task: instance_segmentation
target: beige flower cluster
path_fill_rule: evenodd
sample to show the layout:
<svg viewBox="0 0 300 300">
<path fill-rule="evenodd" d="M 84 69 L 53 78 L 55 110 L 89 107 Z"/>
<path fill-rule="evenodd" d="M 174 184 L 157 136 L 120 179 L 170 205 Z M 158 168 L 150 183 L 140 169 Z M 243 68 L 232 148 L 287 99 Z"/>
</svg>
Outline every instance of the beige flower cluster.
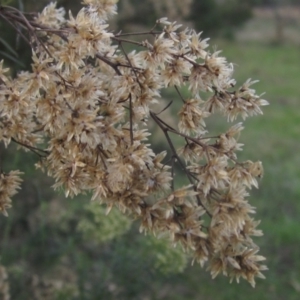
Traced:
<svg viewBox="0 0 300 300">
<path fill-rule="evenodd" d="M 221 134 L 213 138 L 209 136 L 206 119 L 221 111 L 230 121 L 263 113 L 259 107 L 269 104 L 250 88 L 253 81 L 248 80 L 241 88 L 235 88 L 235 81 L 232 77 L 234 67 L 218 52 L 209 52 L 207 39 L 202 40 L 200 34 L 191 29 L 181 29 L 181 25 L 163 18 L 148 32 L 126 33 L 114 33 L 108 30 L 107 19 L 117 13 L 116 0 L 83 0 L 84 6 L 77 15 L 66 18 L 64 10 L 51 3 L 35 19 L 29 19 L 15 9 L 3 6 L 0 14 L 28 31 L 28 40 L 32 48 L 32 72 L 20 72 L 16 78 L 5 76 L 7 69 L 0 68 L 0 137 L 6 146 L 12 141 L 40 156 L 39 166 L 48 172 L 56 181 L 54 188 L 64 188 L 67 197 L 90 191 L 94 194 L 91 199 L 105 203 L 109 211 L 113 206 L 141 220 L 141 231 L 168 236 L 174 245 L 179 244 L 202 265 L 206 264 L 214 277 L 221 273 L 233 279 L 245 278 L 254 287 L 256 277 L 264 277 L 262 273 L 267 268 L 260 262 L 265 259 L 257 254 L 258 248 L 251 237 L 263 234 L 256 228 L 258 224 L 251 216 L 256 210 L 247 201 L 249 188 L 258 186 L 257 177 L 261 177 L 263 172 L 261 162 L 239 161 L 235 152 L 243 148 L 237 140 L 243 127 L 241 123 L 237 123 Z M 162 89 L 173 87 L 179 97 L 173 100 L 182 104 L 178 113 L 178 130 L 166 123 L 155 105 L 161 101 L 160 94 Z M 147 140 L 149 135 L 148 124 L 151 118 L 161 130 L 167 140 L 167 151 L 156 154 Z M 15 172 L 6 178 L 3 174 L 1 198 L 2 212 L 10 201 L 7 196 L 13 194 L 19 182 Z M 179 167 L 191 183 L 178 189 L 174 188 L 175 166 Z M 182 139 L 184 146 L 177 150 L 173 142 L 174 135 Z M 179 92 L 183 86 L 191 92 L 187 100 Z M 144 41 L 138 42 L 133 38 L 137 36 L 144 36 Z M 126 51 L 130 47 L 138 50 Z"/>
</svg>

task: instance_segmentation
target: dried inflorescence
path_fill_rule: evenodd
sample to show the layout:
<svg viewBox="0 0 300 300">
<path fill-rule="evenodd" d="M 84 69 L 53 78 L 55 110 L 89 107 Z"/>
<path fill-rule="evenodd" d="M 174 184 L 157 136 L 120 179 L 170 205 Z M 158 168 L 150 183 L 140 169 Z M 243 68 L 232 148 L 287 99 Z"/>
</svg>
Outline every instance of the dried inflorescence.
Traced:
<svg viewBox="0 0 300 300">
<path fill-rule="evenodd" d="M 11 207 L 11 197 L 17 193 L 17 191 L 20 187 L 21 181 L 22 181 L 19 175 L 23 174 L 22 173 L 16 170 L 17 171 L 11 171 L 7 174 L 3 173 L 0 174 L 0 211 L 3 215 L 8 216 L 8 214 L 6 210 L 7 209 Z"/>
<path fill-rule="evenodd" d="M 267 268 L 260 263 L 264 258 L 257 254 L 258 248 L 251 237 L 262 235 L 261 231 L 256 229 L 258 222 L 249 216 L 256 211 L 247 201 L 248 190 L 258 185 L 256 178 L 262 176 L 262 166 L 260 162 L 238 161 L 236 152 L 243 148 L 237 140 L 243 127 L 240 122 L 218 136 L 210 137 L 205 121 L 219 111 L 231 121 L 262 113 L 260 107 L 269 104 L 249 88 L 253 82 L 249 80 L 240 88 L 234 90 L 233 67 L 218 51 L 211 53 L 208 49 L 208 40 L 202 40 L 200 34 L 190 29 L 181 30 L 178 24 L 162 17 L 149 32 L 135 33 L 113 33 L 108 30 L 107 19 L 116 13 L 116 0 L 84 0 L 85 7 L 81 9 L 76 17 L 65 18 L 63 8 L 59 9 L 52 3 L 33 19 L 28 19 L 16 9 L 2 6 L 0 15 L 27 30 L 32 51 L 32 72 L 22 72 L 14 79 L 5 75 L 6 69 L 0 68 L 1 139 L 7 145 L 12 141 L 40 156 L 39 166 L 55 179 L 55 189 L 63 188 L 68 197 L 92 190 L 92 199 L 98 199 L 107 205 L 109 211 L 113 206 L 141 220 L 141 230 L 159 235 L 167 235 L 174 244 L 180 243 L 202 266 L 205 262 L 214 277 L 221 273 L 237 279 L 244 278 L 254 286 L 256 277 L 264 277 L 261 272 Z M 155 104 L 161 102 L 160 91 L 170 86 L 176 90 L 181 108 L 178 112 L 178 129 L 172 127 L 162 118 Z M 150 118 L 161 129 L 167 141 L 169 161 L 164 161 L 167 151 L 156 154 L 147 140 Z M 1 200 L 3 212 L 9 203 L 7 196 L 14 192 L 19 180 L 14 172 L 9 178 L 10 184 L 4 184 L 6 178 L 3 174 Z M 174 183 L 176 164 L 182 171 L 191 183 L 176 190 Z M 173 134 L 182 139 L 185 145 L 177 150 L 172 140 Z M 180 87 L 187 87 L 190 95 L 186 100 L 181 94 Z M 139 51 L 125 52 L 127 44 L 139 47 Z M 141 43 L 132 38 L 137 35 L 146 37 Z"/>
</svg>

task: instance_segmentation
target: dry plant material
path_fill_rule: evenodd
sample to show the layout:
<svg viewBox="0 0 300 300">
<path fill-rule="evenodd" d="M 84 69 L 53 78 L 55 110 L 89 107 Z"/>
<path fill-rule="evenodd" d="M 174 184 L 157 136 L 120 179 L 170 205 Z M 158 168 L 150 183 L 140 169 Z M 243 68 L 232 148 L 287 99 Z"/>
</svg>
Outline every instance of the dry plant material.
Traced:
<svg viewBox="0 0 300 300">
<path fill-rule="evenodd" d="M 211 53 L 208 49 L 208 39 L 201 39 L 201 34 L 191 29 L 181 29 L 181 25 L 162 17 L 149 32 L 123 33 L 114 33 L 108 30 L 107 19 L 117 13 L 116 0 L 83 0 L 84 6 L 74 18 L 71 13 L 65 19 L 65 11 L 52 3 L 34 17 L 27 17 L 13 7 L 0 7 L 0 16 L 11 23 L 29 43 L 32 50 L 32 72 L 20 72 L 14 79 L 6 75 L 8 70 L 0 66 L 0 138 L 6 146 L 11 142 L 17 143 L 20 147 L 34 152 L 40 159 L 39 166 L 55 179 L 54 189 L 64 188 L 66 196 L 73 196 L 91 190 L 93 194 L 92 199 L 107 204 L 107 213 L 113 206 L 141 220 L 141 231 L 168 236 L 172 244 L 179 244 L 202 265 L 206 264 L 213 277 L 221 273 L 239 281 L 240 276 L 255 286 L 255 277 L 265 278 L 261 272 L 268 268 L 260 263 L 265 258 L 257 254 L 258 248 L 251 236 L 261 236 L 262 232 L 256 228 L 259 222 L 250 217 L 256 210 L 247 202 L 248 192 L 252 186 L 258 187 L 257 178 L 262 176 L 262 162 L 239 161 L 236 154 L 243 146 L 237 140 L 243 128 L 242 123 L 237 123 L 218 136 L 211 137 L 205 123 L 207 118 L 221 111 L 230 123 L 240 116 L 244 119 L 252 115 L 263 114 L 260 107 L 269 104 L 251 88 L 253 81 L 248 80 L 240 88 L 235 88 L 236 83 L 232 76 L 234 67 L 217 51 Z M 161 116 L 156 106 L 160 101 L 161 89 L 172 87 L 176 90 L 181 107 L 178 113 L 178 128 L 171 127 Z M 1 175 L 1 209 L 4 214 L 20 182 L 17 171 Z M 150 118 L 163 131 L 168 147 L 168 161 L 164 160 L 167 152 L 155 153 L 147 140 Z M 190 182 L 187 186 L 174 189 L 175 166 L 179 166 Z M 182 139 L 184 146 L 176 149 L 173 140 L 174 135 Z M 190 95 L 187 100 L 179 93 L 182 87 L 188 88 Z M 125 51 L 128 45 L 138 47 L 139 51 Z M 141 43 L 133 38 L 138 35 L 146 38 Z"/>
</svg>

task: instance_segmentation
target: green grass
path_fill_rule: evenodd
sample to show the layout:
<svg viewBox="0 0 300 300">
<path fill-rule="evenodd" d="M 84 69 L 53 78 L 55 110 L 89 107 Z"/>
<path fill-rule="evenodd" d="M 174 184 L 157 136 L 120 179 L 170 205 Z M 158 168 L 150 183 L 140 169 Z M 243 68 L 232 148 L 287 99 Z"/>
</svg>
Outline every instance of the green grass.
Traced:
<svg viewBox="0 0 300 300">
<path fill-rule="evenodd" d="M 286 101 L 291 100 L 299 99 L 299 66 L 298 61 L 300 53 L 300 48 L 295 46 L 285 45 L 280 46 L 262 45 L 254 43 L 234 44 L 226 42 L 217 43 L 223 51 L 223 55 L 228 58 L 228 61 L 235 63 L 235 75 L 239 83 L 241 83 L 250 77 L 254 79 L 258 79 L 261 81 L 255 85 L 259 92 L 266 92 L 265 96 L 272 102 L 274 102 L 283 106 L 290 104 Z"/>
</svg>

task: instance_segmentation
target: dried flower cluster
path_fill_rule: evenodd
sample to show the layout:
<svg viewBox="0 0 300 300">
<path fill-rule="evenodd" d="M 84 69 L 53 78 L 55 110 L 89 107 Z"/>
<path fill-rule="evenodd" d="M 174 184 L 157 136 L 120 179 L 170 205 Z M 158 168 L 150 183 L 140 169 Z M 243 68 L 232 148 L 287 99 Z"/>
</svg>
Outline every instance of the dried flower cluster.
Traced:
<svg viewBox="0 0 300 300">
<path fill-rule="evenodd" d="M 63 188 L 68 197 L 89 191 L 93 193 L 92 200 L 98 199 L 107 205 L 108 211 L 115 206 L 141 220 L 141 231 L 168 236 L 173 244 L 180 244 L 202 265 L 206 263 L 213 277 L 221 273 L 233 279 L 245 278 L 254 287 L 256 277 L 264 277 L 261 272 L 267 268 L 260 264 L 264 257 L 257 255 L 258 248 L 251 237 L 263 235 L 257 228 L 258 223 L 250 215 L 256 211 L 247 201 L 248 190 L 258 186 L 257 177 L 261 177 L 263 172 L 261 162 L 239 162 L 235 153 L 243 147 L 237 140 L 243 127 L 239 122 L 217 137 L 210 137 L 205 122 L 207 118 L 217 112 L 222 112 L 230 122 L 240 116 L 244 118 L 262 113 L 260 107 L 268 104 L 250 87 L 254 82 L 249 80 L 243 86 L 235 89 L 235 81 L 232 77 L 234 67 L 218 52 L 208 51 L 208 39 L 202 40 L 200 34 L 190 29 L 180 29 L 181 25 L 163 18 L 149 32 L 131 33 L 113 33 L 108 30 L 107 19 L 116 13 L 116 0 L 83 0 L 84 6 L 75 17 L 70 13 L 69 18 L 65 18 L 65 11 L 52 3 L 34 18 L 30 19 L 12 7 L 1 7 L 0 16 L 9 21 L 18 28 L 26 29 L 28 33 L 19 32 L 32 46 L 32 72 L 20 72 L 16 78 L 6 76 L 7 69 L 0 68 L 0 137 L 6 146 L 12 141 L 40 156 L 39 166 L 55 179 L 55 188 Z M 155 106 L 160 100 L 161 89 L 172 87 L 176 90 L 181 107 L 178 113 L 178 129 L 170 126 L 163 119 Z M 147 140 L 149 135 L 148 122 L 152 119 L 162 131 L 169 147 L 168 161 L 164 161 L 167 151 L 156 155 Z M 3 212 L 19 183 L 17 172 L 7 176 L 3 175 L 1 200 Z M 174 165 L 180 167 L 191 183 L 178 189 L 174 188 Z M 177 150 L 172 140 L 174 134 L 182 139 L 184 146 Z M 180 93 L 180 87 L 188 87 L 190 95 L 186 100 Z M 139 47 L 139 51 L 125 52 L 127 44 Z M 133 39 L 136 35 L 145 36 L 144 42 L 137 42 Z"/>
<path fill-rule="evenodd" d="M 6 209 L 10 208 L 11 206 L 11 197 L 17 193 L 17 190 L 20 188 L 21 178 L 18 176 L 23 173 L 16 171 L 11 171 L 7 174 L 3 173 L 0 174 L 0 211 L 3 215 L 8 216 Z"/>
</svg>

